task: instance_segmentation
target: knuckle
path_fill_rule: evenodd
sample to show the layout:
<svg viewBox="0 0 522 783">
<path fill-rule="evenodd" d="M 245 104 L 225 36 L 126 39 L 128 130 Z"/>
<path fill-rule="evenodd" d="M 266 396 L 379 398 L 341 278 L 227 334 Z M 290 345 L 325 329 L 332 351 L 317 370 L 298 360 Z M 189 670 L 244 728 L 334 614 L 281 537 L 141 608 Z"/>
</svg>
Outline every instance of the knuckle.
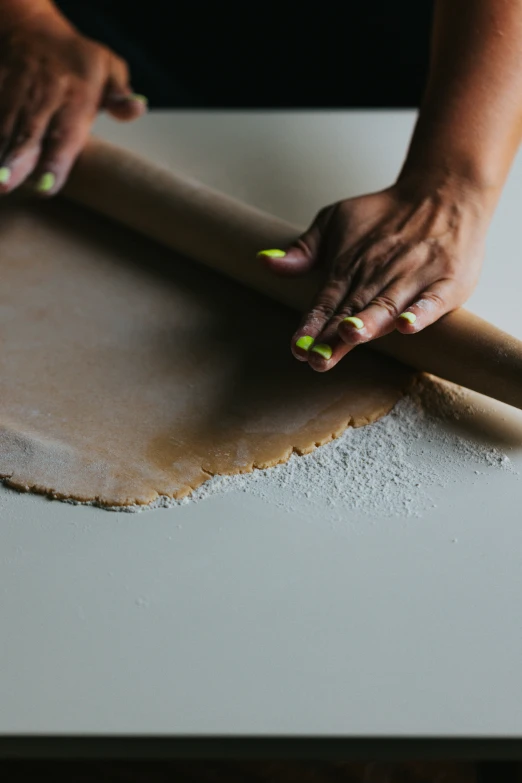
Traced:
<svg viewBox="0 0 522 783">
<path fill-rule="evenodd" d="M 435 263 L 441 275 L 448 276 L 454 274 L 457 268 L 457 259 L 443 247 L 439 239 L 435 238 L 429 242 L 429 261 Z"/>
<path fill-rule="evenodd" d="M 39 117 L 27 114 L 21 118 L 20 125 L 12 137 L 11 144 L 12 148 L 16 149 L 25 147 L 41 136 L 43 128 L 41 120 Z"/>
<path fill-rule="evenodd" d="M 445 308 L 446 304 L 444 300 L 441 295 L 436 292 L 432 291 L 427 291 L 422 294 L 422 299 L 429 302 L 429 303 L 437 308 Z"/>
<path fill-rule="evenodd" d="M 30 132 L 29 128 L 25 128 L 25 129 L 17 132 L 13 138 L 12 145 L 13 149 L 18 150 L 26 146 L 32 137 L 33 134 Z"/>
<path fill-rule="evenodd" d="M 351 314 L 362 311 L 365 307 L 367 303 L 365 298 L 362 293 L 354 293 L 347 302 L 343 310 L 346 310 L 348 314 Z"/>
<path fill-rule="evenodd" d="M 352 260 L 352 258 L 346 254 L 335 261 L 331 269 L 330 276 L 331 280 L 337 284 L 342 283 L 347 287 L 350 285 L 354 271 Z"/>
<path fill-rule="evenodd" d="M 36 118 L 30 118 L 27 123 L 23 132 L 22 131 L 22 135 L 25 141 L 29 141 L 40 135 L 42 129 L 42 125 L 40 121 Z"/>
<path fill-rule="evenodd" d="M 335 312 L 335 307 L 332 302 L 324 301 L 315 304 L 315 305 L 310 311 L 309 315 L 309 319 L 313 321 L 322 321 L 327 320 L 331 318 Z"/>
<path fill-rule="evenodd" d="M 337 316 L 340 323 L 344 318 L 349 317 L 354 315 L 361 310 L 354 307 L 350 304 L 346 304 L 338 311 Z"/>
<path fill-rule="evenodd" d="M 64 124 L 60 124 L 50 129 L 46 137 L 48 142 L 52 143 L 53 147 L 59 147 L 67 143 L 71 136 L 72 132 L 71 128 Z"/>
<path fill-rule="evenodd" d="M 455 275 L 457 270 L 457 260 L 445 254 L 441 261 L 441 274 L 445 277 L 451 277 Z"/>
<path fill-rule="evenodd" d="M 372 305 L 378 306 L 385 310 L 393 318 L 397 318 L 400 312 L 396 302 L 390 297 L 385 294 L 381 294 L 372 300 Z"/>
</svg>

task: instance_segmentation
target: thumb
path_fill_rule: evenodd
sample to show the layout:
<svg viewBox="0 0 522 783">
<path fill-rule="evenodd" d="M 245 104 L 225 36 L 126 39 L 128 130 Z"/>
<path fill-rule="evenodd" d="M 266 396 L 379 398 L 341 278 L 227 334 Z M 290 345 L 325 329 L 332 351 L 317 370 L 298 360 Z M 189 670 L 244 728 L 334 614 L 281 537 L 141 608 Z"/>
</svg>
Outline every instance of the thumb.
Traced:
<svg viewBox="0 0 522 783">
<path fill-rule="evenodd" d="M 284 250 L 274 249 L 262 250 L 257 255 L 258 259 L 273 273 L 282 276 L 299 276 L 305 274 L 319 263 L 320 249 L 324 228 L 328 219 L 329 208 L 320 211 L 311 225 L 293 244 Z"/>
<path fill-rule="evenodd" d="M 137 119 L 145 113 L 147 108 L 147 100 L 144 96 L 133 93 L 130 86 L 128 66 L 124 60 L 111 53 L 110 67 L 104 95 L 102 103 L 102 107 L 116 119 L 122 121 L 127 121 Z"/>
</svg>

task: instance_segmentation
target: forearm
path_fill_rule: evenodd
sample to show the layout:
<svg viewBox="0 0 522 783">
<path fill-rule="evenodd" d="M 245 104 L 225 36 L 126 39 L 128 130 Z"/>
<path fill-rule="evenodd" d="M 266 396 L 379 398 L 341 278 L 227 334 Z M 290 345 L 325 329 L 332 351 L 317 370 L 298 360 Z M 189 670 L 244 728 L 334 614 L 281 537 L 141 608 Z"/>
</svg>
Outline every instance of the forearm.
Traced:
<svg viewBox="0 0 522 783">
<path fill-rule="evenodd" d="M 522 137 L 522 0 L 436 0 L 430 74 L 419 117 L 400 179 L 408 178 L 414 172 L 425 172 L 427 179 L 454 178 L 479 189 L 486 194 L 493 206 L 496 202 Z"/>
</svg>

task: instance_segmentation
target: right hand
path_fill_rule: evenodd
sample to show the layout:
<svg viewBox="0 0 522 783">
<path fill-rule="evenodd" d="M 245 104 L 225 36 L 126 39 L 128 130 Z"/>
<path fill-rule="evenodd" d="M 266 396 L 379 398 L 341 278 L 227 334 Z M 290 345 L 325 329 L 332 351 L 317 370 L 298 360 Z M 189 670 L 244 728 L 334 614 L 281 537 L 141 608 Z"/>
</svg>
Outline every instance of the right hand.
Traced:
<svg viewBox="0 0 522 783">
<path fill-rule="evenodd" d="M 485 238 L 492 210 L 489 194 L 470 182 L 457 177 L 441 176 L 438 167 L 431 174 L 425 168 L 412 171 L 386 190 L 340 201 L 321 210 L 311 226 L 294 245 L 273 255 L 262 251 L 259 258 L 275 274 L 290 276 L 302 275 L 314 268 L 323 270 L 321 285 L 292 339 L 291 347 L 296 358 L 308 362 L 313 369 L 320 372 L 330 370 L 353 348 L 397 330 L 406 335 L 416 334 L 465 302 L 473 290 L 479 277 L 484 251 Z"/>
<path fill-rule="evenodd" d="M 0 193 L 12 191 L 30 176 L 35 180 L 35 189 L 43 195 L 54 195 L 64 183 L 74 162 L 87 140 L 91 126 L 100 108 L 104 108 L 118 120 L 133 120 L 146 112 L 146 101 L 132 95 L 126 63 L 106 47 L 79 34 L 52 4 L 35 2 L 30 11 L 23 1 L 18 7 L 24 10 L 7 14 L 7 22 L 0 20 Z"/>
</svg>

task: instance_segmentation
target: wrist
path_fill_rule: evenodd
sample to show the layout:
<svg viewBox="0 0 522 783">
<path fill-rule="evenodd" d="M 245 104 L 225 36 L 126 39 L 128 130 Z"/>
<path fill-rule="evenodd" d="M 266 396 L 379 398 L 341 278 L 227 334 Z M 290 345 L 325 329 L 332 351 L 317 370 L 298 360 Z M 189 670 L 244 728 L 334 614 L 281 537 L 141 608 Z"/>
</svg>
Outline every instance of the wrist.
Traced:
<svg viewBox="0 0 522 783">
<path fill-rule="evenodd" d="M 450 201 L 468 204 L 483 216 L 490 218 L 494 211 L 500 195 L 503 183 L 490 180 L 476 175 L 460 162 L 453 161 L 448 159 L 425 160 L 421 161 L 407 158 L 400 172 L 394 187 L 404 196 L 422 193 Z"/>
<path fill-rule="evenodd" d="M 398 181 L 418 181 L 423 178 L 427 186 L 445 187 L 460 191 L 462 195 L 477 199 L 494 209 L 501 193 L 514 152 L 511 144 L 490 134 L 480 134 L 475 126 L 471 127 L 469 123 L 451 121 L 446 117 L 434 117 L 432 105 L 428 103 L 420 113 L 405 161 L 399 174 Z"/>
</svg>

